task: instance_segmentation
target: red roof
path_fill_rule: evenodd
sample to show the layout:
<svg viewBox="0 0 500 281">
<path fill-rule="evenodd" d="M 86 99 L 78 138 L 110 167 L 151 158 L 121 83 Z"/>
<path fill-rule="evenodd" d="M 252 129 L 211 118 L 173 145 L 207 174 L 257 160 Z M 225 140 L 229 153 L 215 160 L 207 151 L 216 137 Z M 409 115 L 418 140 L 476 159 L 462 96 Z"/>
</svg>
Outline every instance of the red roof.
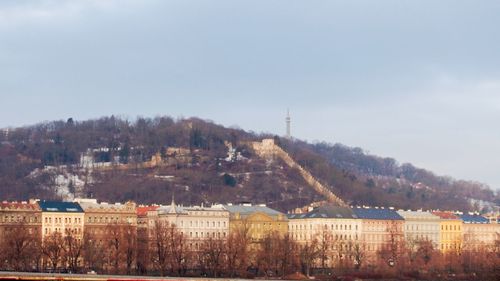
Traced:
<svg viewBox="0 0 500 281">
<path fill-rule="evenodd" d="M 40 210 L 38 204 L 32 204 L 25 202 L 15 202 L 17 201 L 10 202 L 6 201 L 2 201 L 1 203 L 0 201 L 0 209 L 22 210 L 31 210 L 36 211 Z"/>
<path fill-rule="evenodd" d="M 449 212 L 436 211 L 431 213 L 441 218 L 442 219 L 459 219 L 459 217 L 454 214 Z"/>
<path fill-rule="evenodd" d="M 160 207 L 156 205 L 151 205 L 153 206 L 140 206 L 136 208 L 137 215 L 140 216 L 146 216 L 148 211 L 154 211 Z"/>
</svg>

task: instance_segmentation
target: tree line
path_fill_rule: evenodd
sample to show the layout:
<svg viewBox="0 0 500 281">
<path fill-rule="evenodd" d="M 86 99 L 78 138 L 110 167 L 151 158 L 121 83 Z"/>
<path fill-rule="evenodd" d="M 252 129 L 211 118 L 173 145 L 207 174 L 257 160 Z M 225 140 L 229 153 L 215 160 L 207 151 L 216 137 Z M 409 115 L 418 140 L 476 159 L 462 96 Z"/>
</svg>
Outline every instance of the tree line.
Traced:
<svg viewBox="0 0 500 281">
<path fill-rule="evenodd" d="M 252 278 L 256 277 L 277 278 L 289 278 L 293 275 L 300 276 L 332 277 L 341 275 L 398 277 L 405 276 L 423 279 L 440 278 L 446 276 L 461 276 L 470 280 L 496 280 L 500 273 L 500 238 L 492 245 L 485 245 L 481 247 L 468 247 L 467 240 L 460 251 L 442 254 L 431 241 L 421 239 L 403 240 L 400 234 L 392 235 L 385 245 L 375 253 L 368 252 L 365 244 L 361 242 L 343 240 L 326 228 L 306 243 L 298 243 L 290 235 L 271 232 L 258 241 L 251 237 L 249 229 L 246 225 L 230 233 L 227 237 L 215 236 L 198 240 L 190 240 L 174 225 L 157 219 L 151 229 L 147 230 L 127 225 L 109 224 L 102 233 L 87 230 L 81 235 L 68 230 L 63 233 L 55 232 L 43 237 L 30 226 L 22 224 L 10 227 L 3 235 L 0 245 L 0 270 L 85 273 L 92 270 L 101 274 L 129 274 L 171 276 L 199 276 Z"/>
</svg>

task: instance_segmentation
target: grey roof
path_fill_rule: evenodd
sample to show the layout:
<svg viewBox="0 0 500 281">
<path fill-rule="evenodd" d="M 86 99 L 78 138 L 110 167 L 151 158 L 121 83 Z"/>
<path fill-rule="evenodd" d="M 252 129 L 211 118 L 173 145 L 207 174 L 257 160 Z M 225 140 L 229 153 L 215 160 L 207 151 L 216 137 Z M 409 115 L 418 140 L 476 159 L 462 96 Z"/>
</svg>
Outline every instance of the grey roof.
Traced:
<svg viewBox="0 0 500 281">
<path fill-rule="evenodd" d="M 399 210 L 396 212 L 406 220 L 431 220 L 438 221 L 440 218 L 437 216 L 428 211 L 409 211 Z"/>
<path fill-rule="evenodd" d="M 157 209 L 159 215 L 160 214 L 183 214 L 188 212 L 181 206 L 177 205 L 173 204 L 175 205 L 162 206 Z"/>
<path fill-rule="evenodd" d="M 107 209 L 107 211 L 111 210 L 120 211 L 127 209 L 128 205 L 126 204 L 114 203 L 116 204 L 104 203 L 82 202 L 78 202 L 82 209 L 86 212 L 90 210 L 103 209 Z"/>
<path fill-rule="evenodd" d="M 331 205 L 325 205 L 317 208 L 307 213 L 301 214 L 289 214 L 288 217 L 290 219 L 297 219 L 318 218 L 327 218 L 350 219 L 357 219 L 357 216 L 350 208 Z"/>
<path fill-rule="evenodd" d="M 244 216 L 252 214 L 258 212 L 264 213 L 271 216 L 285 215 L 285 214 L 278 211 L 270 208 L 266 206 L 256 205 L 223 205 L 223 207 L 233 214 L 234 213 L 238 213 L 242 216 Z"/>
<path fill-rule="evenodd" d="M 77 203 L 71 202 L 49 201 L 40 201 L 38 203 L 43 212 L 68 212 L 75 213 L 84 212 L 80 205 Z"/>
<path fill-rule="evenodd" d="M 466 223 L 485 223 L 483 224 L 489 223 L 489 220 L 486 218 L 482 216 L 474 214 L 475 215 L 465 214 L 461 214 L 463 215 L 459 215 L 459 216 L 465 224 Z"/>
<path fill-rule="evenodd" d="M 402 218 L 396 211 L 391 209 L 371 208 L 354 208 L 353 210 L 356 215 L 360 218 L 363 219 L 384 220 L 403 220 L 403 216 Z"/>
</svg>

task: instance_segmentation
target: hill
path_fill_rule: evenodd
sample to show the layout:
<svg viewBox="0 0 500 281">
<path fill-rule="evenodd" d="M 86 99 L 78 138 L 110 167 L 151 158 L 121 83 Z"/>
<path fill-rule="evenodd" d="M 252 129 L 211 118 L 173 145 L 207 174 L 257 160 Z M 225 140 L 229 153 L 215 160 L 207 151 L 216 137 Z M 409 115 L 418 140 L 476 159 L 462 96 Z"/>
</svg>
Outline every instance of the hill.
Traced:
<svg viewBox="0 0 500 281">
<path fill-rule="evenodd" d="M 290 155 L 300 167 L 289 166 L 280 158 L 266 159 L 257 154 L 249 143 L 273 136 L 250 133 L 240 129 L 224 127 L 202 119 L 192 118 L 175 120 L 169 117 L 141 118 L 131 121 L 111 116 L 94 120 L 80 121 L 73 120 L 48 122 L 25 127 L 6 130 L 0 136 L 0 198 L 11 200 L 25 200 L 32 197 L 52 199 L 70 199 L 75 196 L 92 196 L 104 201 L 121 201 L 132 200 L 142 203 L 167 203 L 175 193 L 176 200 L 188 204 L 238 202 L 266 203 L 270 206 L 284 211 L 326 199 L 323 195 L 312 189 L 301 173 L 301 166 L 346 202 L 351 204 L 382 205 L 403 208 L 439 208 L 467 210 L 485 208 L 478 204 L 471 204 L 471 198 L 478 202 L 500 200 L 488 186 L 470 181 L 461 181 L 435 175 L 431 172 L 414 167 L 410 164 L 398 164 L 394 159 L 368 155 L 358 148 L 322 143 L 311 144 L 298 140 L 290 140 L 274 137 L 275 143 Z"/>
</svg>

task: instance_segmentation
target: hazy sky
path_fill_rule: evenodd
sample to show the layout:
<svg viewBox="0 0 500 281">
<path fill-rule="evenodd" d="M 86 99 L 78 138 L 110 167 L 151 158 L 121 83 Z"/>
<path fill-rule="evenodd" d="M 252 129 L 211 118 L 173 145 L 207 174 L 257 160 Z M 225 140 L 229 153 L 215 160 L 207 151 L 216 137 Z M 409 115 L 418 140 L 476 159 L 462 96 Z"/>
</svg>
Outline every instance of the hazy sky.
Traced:
<svg viewBox="0 0 500 281">
<path fill-rule="evenodd" d="M 138 115 L 153 117 L 157 115 L 196 116 L 229 126 L 236 125 L 246 130 L 284 134 L 286 108 L 290 108 L 292 119 L 292 133 L 295 137 L 312 141 L 316 140 L 362 147 L 371 153 L 395 158 L 402 162 L 410 162 L 440 174 L 480 181 L 500 189 L 500 1 L 290 1 L 233 1 L 144 0 L 42 1 L 2 0 L 0 4 L 0 127 L 25 125 L 47 120 L 74 118 L 80 120 L 114 114 L 132 118 Z"/>
</svg>

